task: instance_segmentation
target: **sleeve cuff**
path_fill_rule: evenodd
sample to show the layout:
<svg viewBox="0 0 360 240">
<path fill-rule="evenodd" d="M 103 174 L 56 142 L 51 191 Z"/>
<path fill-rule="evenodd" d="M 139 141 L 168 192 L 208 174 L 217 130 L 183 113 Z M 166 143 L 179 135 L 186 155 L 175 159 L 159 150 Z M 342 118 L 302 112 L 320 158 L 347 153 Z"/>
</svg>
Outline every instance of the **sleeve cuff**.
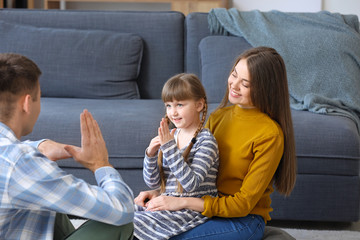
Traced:
<svg viewBox="0 0 360 240">
<path fill-rule="evenodd" d="M 175 145 L 176 145 L 176 143 L 175 139 L 172 139 L 170 140 L 161 146 L 160 147 L 160 151 L 161 149 L 164 153 L 166 150 L 166 149 L 170 148 Z"/>
<path fill-rule="evenodd" d="M 33 141 L 27 140 L 23 142 L 23 143 L 35 148 L 39 148 L 37 147 L 43 142 L 49 139 L 41 139 L 43 140 Z"/>
<path fill-rule="evenodd" d="M 115 168 L 107 166 L 106 167 L 102 167 L 97 169 L 94 173 L 96 180 L 99 186 L 104 180 L 107 176 L 110 176 L 110 178 L 116 178 L 121 180 L 122 181 L 123 181 L 121 176 L 118 171 Z"/>
<path fill-rule="evenodd" d="M 202 199 L 204 199 L 204 209 L 205 209 L 201 214 L 205 216 L 210 218 L 213 217 L 212 210 L 211 212 L 211 207 L 212 197 L 207 195 L 205 196 L 203 196 Z"/>
<path fill-rule="evenodd" d="M 157 161 L 158 155 L 158 150 L 155 156 L 153 157 L 149 157 L 147 154 L 147 148 L 145 151 L 145 159 L 151 162 L 156 161 Z"/>
</svg>

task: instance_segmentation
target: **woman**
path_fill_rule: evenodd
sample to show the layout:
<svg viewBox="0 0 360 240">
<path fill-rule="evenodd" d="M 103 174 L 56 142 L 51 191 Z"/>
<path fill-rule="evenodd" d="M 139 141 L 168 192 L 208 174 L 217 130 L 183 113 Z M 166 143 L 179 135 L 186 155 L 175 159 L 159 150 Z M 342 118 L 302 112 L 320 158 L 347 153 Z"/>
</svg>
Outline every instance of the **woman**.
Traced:
<svg viewBox="0 0 360 240">
<path fill-rule="evenodd" d="M 270 220 L 271 204 L 270 194 L 274 191 L 273 184 L 279 193 L 286 195 L 290 194 L 295 184 L 296 174 L 295 144 L 292 124 L 285 64 L 282 58 L 274 49 L 266 47 L 259 47 L 248 50 L 238 57 L 230 73 L 227 90 L 223 100 L 217 110 L 210 115 L 206 125 L 214 135 L 218 143 L 220 158 L 220 163 L 217 184 L 219 197 L 205 196 L 201 198 L 180 198 L 159 196 L 157 191 L 141 192 L 135 200 L 136 204 L 144 206 L 151 211 L 189 209 L 201 212 L 204 216 L 213 218 L 193 229 L 172 238 L 173 239 L 217 239 L 221 237 L 228 239 L 262 239 L 265 223 Z M 145 203 L 146 198 L 151 200 Z"/>
</svg>

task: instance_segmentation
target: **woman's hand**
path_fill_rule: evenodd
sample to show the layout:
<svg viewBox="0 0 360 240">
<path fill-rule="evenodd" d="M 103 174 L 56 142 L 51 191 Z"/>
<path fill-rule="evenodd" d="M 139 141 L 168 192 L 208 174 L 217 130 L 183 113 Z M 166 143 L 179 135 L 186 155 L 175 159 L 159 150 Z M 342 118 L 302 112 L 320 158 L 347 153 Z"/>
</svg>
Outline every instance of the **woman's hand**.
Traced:
<svg viewBox="0 0 360 240">
<path fill-rule="evenodd" d="M 158 129 L 158 134 L 160 142 L 161 146 L 162 145 L 168 142 L 173 139 L 174 139 L 174 134 L 176 129 L 172 129 L 170 133 L 168 122 L 167 124 L 167 122 L 163 117 L 162 120 L 160 123 L 160 127 Z"/>
<path fill-rule="evenodd" d="M 148 191 L 144 191 L 140 192 L 138 196 L 134 199 L 135 204 L 144 207 L 146 207 L 148 201 L 153 199 L 159 196 L 160 194 L 159 190 L 150 190 Z"/>
<path fill-rule="evenodd" d="M 159 196 L 149 201 L 146 205 L 147 208 L 146 211 L 161 211 L 165 210 L 172 211 L 176 211 L 184 209 L 188 209 L 200 212 L 204 212 L 204 201 L 202 198 L 184 197 Z"/>
<path fill-rule="evenodd" d="M 50 140 L 46 140 L 42 142 L 41 142 L 38 147 L 38 150 L 43 154 L 49 159 L 53 161 L 56 161 L 62 159 L 70 158 L 72 157 L 64 148 L 65 144 L 58 143 L 54 141 Z M 78 148 L 74 146 L 72 146 L 75 148 Z"/>
<path fill-rule="evenodd" d="M 184 199 L 179 197 L 163 196 L 159 196 L 147 202 L 146 207 L 147 207 L 146 211 L 163 211 L 161 210 L 175 211 L 183 209 L 184 201 Z"/>
</svg>

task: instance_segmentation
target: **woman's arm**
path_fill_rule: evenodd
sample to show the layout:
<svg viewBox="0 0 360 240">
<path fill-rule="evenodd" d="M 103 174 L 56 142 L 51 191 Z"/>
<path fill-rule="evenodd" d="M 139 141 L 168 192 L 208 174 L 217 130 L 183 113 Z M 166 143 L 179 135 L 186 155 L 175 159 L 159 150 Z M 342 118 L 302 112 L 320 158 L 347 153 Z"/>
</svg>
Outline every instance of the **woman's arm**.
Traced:
<svg viewBox="0 0 360 240">
<path fill-rule="evenodd" d="M 216 197 L 204 196 L 204 206 L 205 210 L 201 213 L 208 217 L 216 216 L 221 217 L 240 217 L 247 216 L 254 208 L 263 196 L 271 192 L 265 192 L 271 183 L 282 156 L 283 150 L 283 140 L 282 136 L 279 135 L 275 136 L 268 136 L 260 139 L 255 142 L 253 147 L 254 157 L 249 166 L 239 191 L 228 196 Z"/>
<path fill-rule="evenodd" d="M 162 210 L 175 211 L 183 209 L 188 209 L 200 212 L 204 212 L 204 201 L 202 198 L 184 197 L 178 197 L 164 196 L 162 195 L 155 198 L 154 198 L 147 203 L 147 211 L 160 211 Z"/>
</svg>

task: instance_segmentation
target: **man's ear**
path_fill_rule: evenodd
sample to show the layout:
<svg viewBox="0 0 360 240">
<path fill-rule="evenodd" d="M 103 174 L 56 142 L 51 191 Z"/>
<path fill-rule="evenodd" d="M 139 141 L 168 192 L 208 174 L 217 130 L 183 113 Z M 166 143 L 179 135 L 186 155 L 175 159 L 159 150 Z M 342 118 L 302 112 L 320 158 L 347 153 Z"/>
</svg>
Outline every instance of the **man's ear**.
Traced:
<svg viewBox="0 0 360 240">
<path fill-rule="evenodd" d="M 22 107 L 22 111 L 28 114 L 30 112 L 31 108 L 32 97 L 28 94 L 25 95 L 20 98 L 21 103 L 20 101 L 20 103 Z"/>
</svg>

